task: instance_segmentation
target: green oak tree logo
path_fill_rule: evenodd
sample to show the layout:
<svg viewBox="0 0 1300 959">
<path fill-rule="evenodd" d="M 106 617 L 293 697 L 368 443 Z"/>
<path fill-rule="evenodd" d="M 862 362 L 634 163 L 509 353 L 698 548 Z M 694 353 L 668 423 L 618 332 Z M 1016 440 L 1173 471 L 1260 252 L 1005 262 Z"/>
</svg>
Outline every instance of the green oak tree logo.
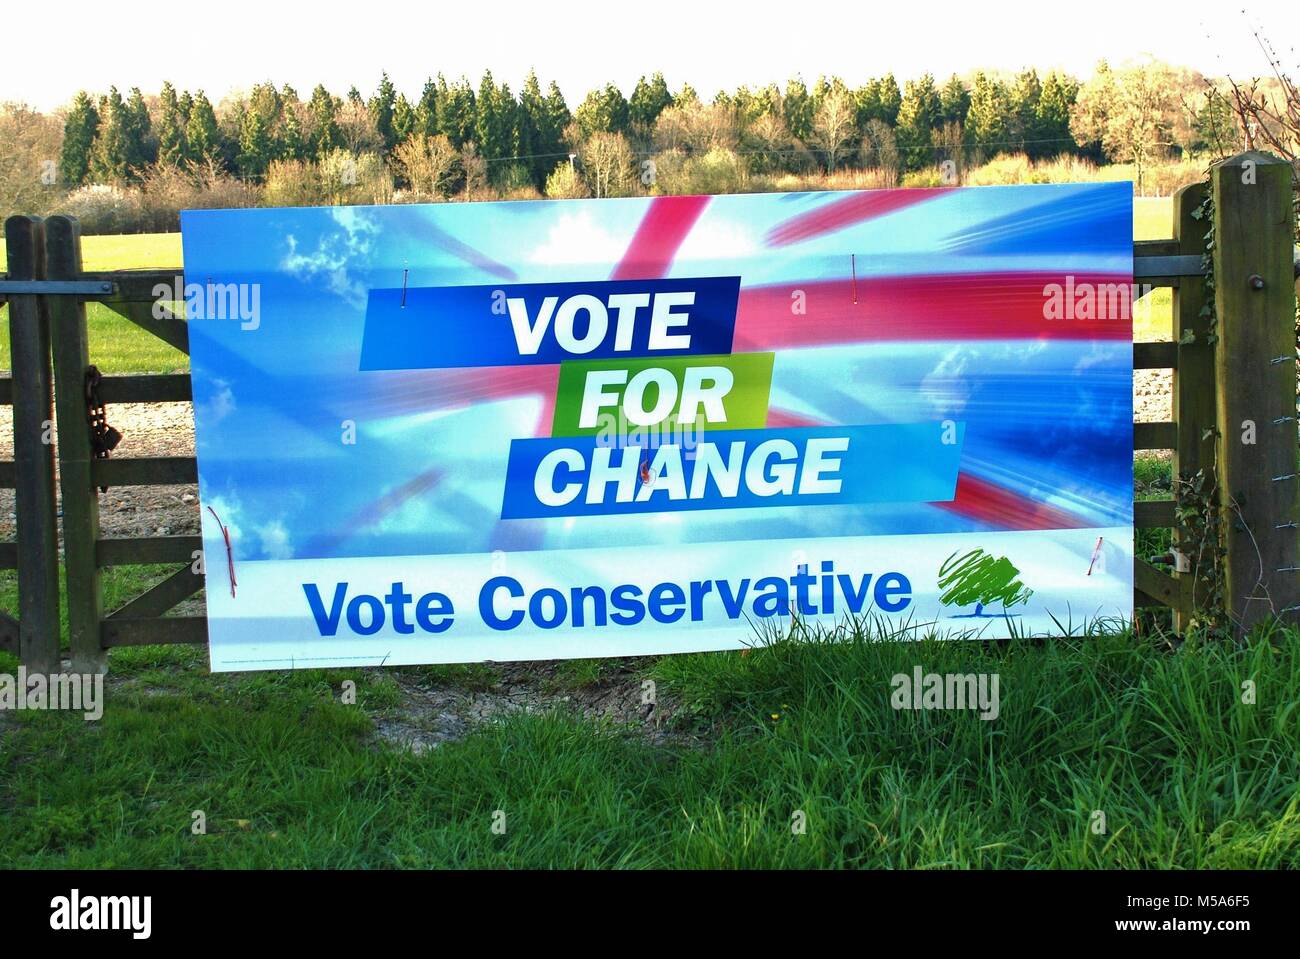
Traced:
<svg viewBox="0 0 1300 959">
<path fill-rule="evenodd" d="M 1034 593 L 1019 580 L 1020 572 L 1006 557 L 994 557 L 979 548 L 960 555 L 955 551 L 940 565 L 938 582 L 941 605 L 962 608 L 974 605 L 974 612 L 954 614 L 952 618 L 1000 618 L 1009 614 L 1006 610 L 1012 606 L 1025 603 Z M 998 613 L 985 612 L 985 606 L 1001 603 L 1002 611 Z"/>
</svg>

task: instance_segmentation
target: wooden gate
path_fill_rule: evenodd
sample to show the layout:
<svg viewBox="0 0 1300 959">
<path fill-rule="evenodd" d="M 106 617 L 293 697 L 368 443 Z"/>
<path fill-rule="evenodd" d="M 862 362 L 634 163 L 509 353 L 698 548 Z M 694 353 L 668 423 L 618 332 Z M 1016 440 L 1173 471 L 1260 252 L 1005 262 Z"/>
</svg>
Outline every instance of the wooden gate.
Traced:
<svg viewBox="0 0 1300 959">
<path fill-rule="evenodd" d="M 1200 608 L 1219 606 L 1239 632 L 1270 616 L 1293 619 L 1300 608 L 1296 396 L 1295 220 L 1291 165 L 1271 155 L 1248 152 L 1215 165 L 1208 185 L 1185 186 L 1175 197 L 1174 238 L 1134 244 L 1134 283 L 1173 289 L 1173 341 L 1134 344 L 1134 368 L 1173 370 L 1172 420 L 1134 425 L 1134 450 L 1172 450 L 1174 486 L 1170 499 L 1134 503 L 1135 527 L 1171 529 L 1173 567 L 1167 571 L 1141 558 L 1134 561 L 1135 605 L 1171 607 L 1177 627 L 1187 625 Z M 52 350 L 69 646 L 74 669 L 102 670 L 108 648 L 131 645 L 207 643 L 204 617 L 163 615 L 202 588 L 200 536 L 100 537 L 97 487 L 196 483 L 194 457 L 94 458 L 87 409 L 88 346 L 85 303 L 98 301 L 182 352 L 189 353 L 185 320 L 158 306 L 155 288 L 184 282 L 177 269 L 88 273 L 81 268 L 80 231 L 74 219 L 56 216 L 43 221 L 19 216 L 6 222 L 10 272 L 0 291 L 9 301 L 14 376 L 0 382 L 0 400 L 14 406 L 15 461 L 0 464 L 0 486 L 17 487 L 18 543 L 0 543 L 0 568 L 19 568 L 20 616 L 0 618 L 0 642 L 31 664 L 57 662 L 59 647 L 58 566 L 54 493 L 54 458 L 49 436 Z M 103 376 L 97 392 L 105 405 L 191 400 L 189 374 Z M 177 563 L 174 573 L 114 611 L 103 610 L 100 571 L 116 565 Z"/>
</svg>

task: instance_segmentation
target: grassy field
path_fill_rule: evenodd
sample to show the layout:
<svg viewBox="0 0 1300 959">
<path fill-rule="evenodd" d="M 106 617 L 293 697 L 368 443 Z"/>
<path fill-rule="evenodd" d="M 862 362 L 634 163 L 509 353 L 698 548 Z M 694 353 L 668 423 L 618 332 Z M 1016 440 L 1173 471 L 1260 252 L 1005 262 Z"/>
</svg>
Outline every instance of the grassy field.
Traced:
<svg viewBox="0 0 1300 959">
<path fill-rule="evenodd" d="M 750 652 L 669 657 L 631 662 L 580 661 L 557 668 L 538 711 L 511 715 L 426 751 L 405 749 L 380 733 L 445 688 L 490 692 L 505 680 L 502 667 L 490 665 L 212 676 L 200 649 L 162 647 L 114 650 L 105 718 L 94 726 L 67 714 L 0 713 L 0 866 L 71 867 L 753 866 L 1030 867 L 1270 867 L 1300 864 L 1300 632 L 1259 633 L 1242 645 L 1166 642 L 1148 619 L 1145 633 L 1039 643 L 878 643 L 862 623 L 834 644 L 801 635 Z M 926 672 L 998 675 L 1001 714 L 992 722 L 965 711 L 897 711 L 890 706 L 893 675 Z M 184 356 L 160 353 L 151 338 L 105 312 L 91 327 L 96 362 L 114 371 L 184 369 Z M 673 707 L 663 729 L 583 718 L 572 704 L 606 685 L 636 697 L 644 680 L 654 680 L 660 701 Z M 106 268 L 179 263 L 175 237 L 88 238 L 87 265 Z M 110 609 L 164 573 L 163 567 L 124 567 L 105 576 L 105 603 Z M 1134 235 L 1149 239 L 1169 234 L 1169 201 L 1138 201 Z M 1168 465 L 1152 458 L 1134 467 L 1139 497 L 1168 496 Z M 1140 339 L 1168 337 L 1168 291 L 1158 291 Z M 1167 548 L 1167 533 L 1143 532 L 1137 550 L 1144 556 Z M 15 606 L 13 574 L 0 575 L 0 608 Z M 339 696 L 346 680 L 357 683 L 358 703 L 346 706 Z M 206 815 L 207 834 L 192 834 L 193 812 Z M 1255 683 L 1256 703 L 1241 701 L 1246 680 Z M 0 654 L 0 672 L 14 672 L 17 662 Z"/>
<path fill-rule="evenodd" d="M 15 714 L 0 726 L 0 865 L 94 867 L 764 866 L 997 867 L 1278 867 L 1300 862 L 1300 735 L 1294 691 L 1300 686 L 1300 635 L 1292 632 L 1240 648 L 1190 643 L 1173 653 L 1125 634 L 1039 644 L 937 643 L 785 642 L 750 653 L 673 656 L 635 666 L 683 703 L 681 725 L 713 730 L 699 745 L 654 745 L 633 731 L 586 722 L 563 708 L 505 719 L 421 754 L 375 741 L 373 726 L 403 698 L 397 679 L 457 682 L 457 670 L 344 671 L 209 677 L 196 651 L 141 649 L 114 655 L 115 687 L 97 728 L 69 715 Z M 896 711 L 890 707 L 891 676 L 925 671 L 997 673 L 1003 702 L 996 722 L 962 711 Z M 358 682 L 358 705 L 339 702 L 344 679 Z M 190 832 L 195 810 L 207 817 L 207 835 Z M 1255 682 L 1257 704 L 1241 703 L 1246 680 Z M 801 812 L 806 832 L 791 830 Z"/>
<path fill-rule="evenodd" d="M 1158 288 L 1133 305 L 1134 342 L 1168 341 L 1173 339 L 1172 292 L 1169 288 Z M 1173 206 L 1171 198 L 1148 198 L 1136 197 L 1134 201 L 1134 240 L 1166 239 L 1173 233 Z"/>
<path fill-rule="evenodd" d="M 104 373 L 154 372 L 181 372 L 188 369 L 188 357 L 100 304 L 90 304 L 87 309 L 88 334 L 92 359 Z M 83 267 L 88 270 L 109 270 L 180 266 L 182 262 L 180 234 L 140 234 L 116 236 L 92 236 L 83 238 Z M 0 310 L 0 369 L 9 369 L 9 348 L 7 310 Z M 0 239 L 0 269 L 7 263 L 4 244 Z"/>
</svg>

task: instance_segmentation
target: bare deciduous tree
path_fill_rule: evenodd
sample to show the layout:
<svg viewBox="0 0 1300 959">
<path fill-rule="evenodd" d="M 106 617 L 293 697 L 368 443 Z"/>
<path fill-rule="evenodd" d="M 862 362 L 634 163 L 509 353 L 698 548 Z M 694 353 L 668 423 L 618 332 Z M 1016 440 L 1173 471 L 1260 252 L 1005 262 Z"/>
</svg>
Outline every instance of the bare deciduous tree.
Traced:
<svg viewBox="0 0 1300 959">
<path fill-rule="evenodd" d="M 631 193 L 634 180 L 634 156 L 626 140 L 621 134 L 599 133 L 592 134 L 583 144 L 580 153 L 585 178 L 595 197 L 627 196 Z"/>
<path fill-rule="evenodd" d="M 58 162 L 63 128 L 57 118 L 37 113 L 21 103 L 0 103 L 0 219 L 11 213 L 39 214 L 44 212 L 64 194 L 58 183 Z"/>
<path fill-rule="evenodd" d="M 1168 67 L 1157 62 L 1139 64 L 1118 72 L 1100 71 L 1081 88 L 1071 116 L 1071 131 L 1080 146 L 1099 141 L 1108 158 L 1115 162 L 1133 164 L 1138 191 L 1142 191 L 1145 170 L 1165 154 L 1174 143 L 1174 130 L 1179 114 L 1179 103 L 1174 75 Z"/>
<path fill-rule="evenodd" d="M 821 150 L 825 157 L 828 171 L 833 171 L 850 143 L 856 138 L 856 104 L 851 93 L 844 89 L 832 88 L 821 100 L 813 117 L 811 144 Z"/>
<path fill-rule="evenodd" d="M 734 150 L 738 141 L 738 121 L 736 109 L 728 103 L 703 104 L 697 100 L 688 100 L 666 109 L 660 115 L 655 127 L 655 146 L 662 151 L 681 149 L 691 152 L 705 153 L 716 148 Z"/>
<path fill-rule="evenodd" d="M 748 125 L 744 133 L 743 146 L 750 155 L 752 168 L 760 172 L 766 172 L 780 168 L 794 149 L 794 140 L 780 114 L 765 112 Z"/>
<path fill-rule="evenodd" d="M 466 143 L 462 149 L 460 157 L 461 166 L 464 176 L 464 199 L 472 199 L 487 186 L 487 161 L 481 156 L 475 143 L 471 141 Z"/>
<path fill-rule="evenodd" d="M 362 102 L 345 101 L 336 114 L 335 121 L 340 134 L 343 147 L 353 155 L 378 151 L 383 147 L 383 140 L 370 113 Z"/>
<path fill-rule="evenodd" d="M 882 120 L 874 118 L 867 123 L 863 140 L 860 149 L 861 162 L 867 167 L 880 170 L 885 178 L 885 185 L 892 188 L 898 184 L 899 154 L 893 129 Z"/>
<path fill-rule="evenodd" d="M 394 148 L 394 162 L 399 172 L 408 182 L 415 193 L 426 196 L 446 196 L 446 186 L 457 160 L 457 152 L 446 135 L 440 135 L 415 134 Z"/>
</svg>

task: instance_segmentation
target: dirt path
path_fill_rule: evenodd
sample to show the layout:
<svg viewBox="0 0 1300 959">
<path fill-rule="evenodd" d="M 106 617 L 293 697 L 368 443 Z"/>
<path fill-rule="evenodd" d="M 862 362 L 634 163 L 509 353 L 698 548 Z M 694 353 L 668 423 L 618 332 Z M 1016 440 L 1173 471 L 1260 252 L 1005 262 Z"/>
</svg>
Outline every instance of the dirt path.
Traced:
<svg viewBox="0 0 1300 959">
<path fill-rule="evenodd" d="M 149 487 L 136 486 L 112 488 L 100 497 L 101 532 L 104 537 L 124 537 L 193 534 L 199 531 L 197 486 L 188 484 L 179 486 Z M 114 455 L 120 457 L 181 456 L 194 455 L 193 421 L 190 403 L 113 405 L 109 410 L 109 422 L 123 432 L 124 437 Z M 14 539 L 16 518 L 13 490 L 0 490 L 0 539 Z M 0 458 L 13 458 L 12 409 L 0 406 Z"/>
</svg>

